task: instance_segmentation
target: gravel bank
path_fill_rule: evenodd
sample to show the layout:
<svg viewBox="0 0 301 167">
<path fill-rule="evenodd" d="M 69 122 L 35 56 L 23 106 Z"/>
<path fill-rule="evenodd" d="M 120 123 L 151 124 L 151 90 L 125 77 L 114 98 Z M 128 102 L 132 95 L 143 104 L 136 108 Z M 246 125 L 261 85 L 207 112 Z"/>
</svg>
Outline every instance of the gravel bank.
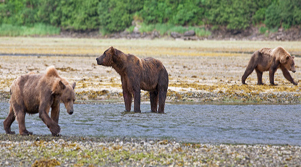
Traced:
<svg viewBox="0 0 301 167">
<path fill-rule="evenodd" d="M 0 166 L 39 166 L 43 165 L 56 166 L 119 166 L 198 166 L 287 166 L 297 166 L 301 164 L 301 146 L 279 145 L 238 145 L 218 144 L 184 143 L 176 141 L 153 139 L 121 138 L 107 138 L 62 136 L 58 137 L 46 136 L 30 136 L 6 135 L 0 134 L 0 141 L 1 151 Z"/>
</svg>

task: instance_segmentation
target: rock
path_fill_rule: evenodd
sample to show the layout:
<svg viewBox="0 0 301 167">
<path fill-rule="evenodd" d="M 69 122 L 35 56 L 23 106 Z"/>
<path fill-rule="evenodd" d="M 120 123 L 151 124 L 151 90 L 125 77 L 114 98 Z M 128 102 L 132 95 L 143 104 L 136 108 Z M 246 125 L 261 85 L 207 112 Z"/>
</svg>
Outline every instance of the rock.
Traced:
<svg viewBox="0 0 301 167">
<path fill-rule="evenodd" d="M 140 33 L 139 30 L 139 29 L 136 25 L 136 28 L 135 26 L 133 32 L 136 33 Z"/>
<path fill-rule="evenodd" d="M 132 38 L 140 38 L 141 34 L 140 36 L 140 33 L 137 33 L 133 32 L 131 35 Z"/>
<path fill-rule="evenodd" d="M 171 32 L 170 35 L 172 38 L 180 38 L 181 36 L 182 35 L 176 32 Z"/>
<path fill-rule="evenodd" d="M 129 32 L 125 30 L 126 31 L 120 32 L 119 36 L 120 34 L 120 37 L 125 38 L 126 38 L 127 35 L 129 35 Z"/>
<path fill-rule="evenodd" d="M 187 40 L 198 40 L 198 37 L 194 36 L 190 36 L 192 37 L 185 37 L 182 39 Z"/>
<path fill-rule="evenodd" d="M 157 38 L 161 36 L 160 35 L 159 32 L 155 31 L 153 31 L 151 36 L 152 38 L 153 39 L 157 37 Z"/>
<path fill-rule="evenodd" d="M 195 36 L 195 31 L 193 30 L 188 30 L 190 31 L 186 31 L 184 34 L 185 37 Z"/>
</svg>

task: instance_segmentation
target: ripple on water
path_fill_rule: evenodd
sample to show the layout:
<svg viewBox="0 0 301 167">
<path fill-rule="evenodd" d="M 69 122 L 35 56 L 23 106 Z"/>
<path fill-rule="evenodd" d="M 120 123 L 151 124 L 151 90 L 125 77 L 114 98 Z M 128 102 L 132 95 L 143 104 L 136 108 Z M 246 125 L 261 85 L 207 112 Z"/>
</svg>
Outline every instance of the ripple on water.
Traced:
<svg viewBox="0 0 301 167">
<path fill-rule="evenodd" d="M 74 104 L 75 111 L 73 115 L 68 115 L 62 104 L 59 124 L 61 125 L 61 135 L 74 135 L 78 136 L 85 135 L 90 136 L 123 137 L 121 136 L 134 137 L 163 138 L 173 138 L 188 142 L 217 143 L 241 143 L 254 144 L 258 143 L 271 144 L 282 144 L 301 145 L 301 126 L 299 110 L 301 105 L 182 105 L 167 104 L 165 114 L 149 113 L 150 108 L 150 104 L 141 104 L 142 113 L 124 112 L 124 104 Z M 49 135 L 50 131 L 39 118 L 37 114 L 26 116 L 26 125 L 28 130 L 34 132 L 34 134 Z M 9 103 L 0 103 L 0 118 L 2 122 L 6 118 L 9 108 Z M 18 125 L 15 121 L 12 126 L 12 130 L 18 132 Z M 0 133 L 5 133 L 3 129 L 0 129 Z"/>
</svg>

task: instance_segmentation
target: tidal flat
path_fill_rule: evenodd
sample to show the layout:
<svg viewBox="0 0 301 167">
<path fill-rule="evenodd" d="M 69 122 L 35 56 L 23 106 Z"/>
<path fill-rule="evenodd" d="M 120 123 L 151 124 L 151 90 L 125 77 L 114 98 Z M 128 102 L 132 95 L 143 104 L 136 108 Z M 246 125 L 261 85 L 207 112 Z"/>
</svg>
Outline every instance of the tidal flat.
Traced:
<svg viewBox="0 0 301 167">
<path fill-rule="evenodd" d="M 233 104 L 238 103 L 261 104 L 298 104 L 301 98 L 299 86 L 295 86 L 284 78 L 280 69 L 275 73 L 275 82 L 278 86 L 270 86 L 267 71 L 263 75 L 263 81 L 266 85 L 258 86 L 256 72 L 254 71 L 248 78 L 246 82 L 248 85 L 241 85 L 241 78 L 253 52 L 263 47 L 272 47 L 282 46 L 288 50 L 295 57 L 296 73 L 291 73 L 292 77 L 298 82 L 301 77 L 300 66 L 301 62 L 300 54 L 301 56 L 300 42 L 253 41 L 196 41 L 154 40 L 99 39 L 46 38 L 14 38 L 2 37 L 0 40 L 0 52 L 1 56 L 0 69 L 0 99 L 5 100 L 9 100 L 9 88 L 13 80 L 19 76 L 31 72 L 40 73 L 44 72 L 48 66 L 53 65 L 58 69 L 60 75 L 65 78 L 70 82 L 77 82 L 76 90 L 75 88 L 78 103 L 123 101 L 120 77 L 114 69 L 97 65 L 95 58 L 99 56 L 111 45 L 125 53 L 130 53 L 142 58 L 151 56 L 161 60 L 169 74 L 169 87 L 168 91 L 167 102 L 186 103 L 220 104 L 225 103 Z M 142 101 L 148 101 L 149 97 L 148 92 L 141 91 Z"/>
<path fill-rule="evenodd" d="M 298 108 L 301 98 L 299 86 L 295 86 L 287 81 L 280 70 L 275 73 L 275 82 L 278 86 L 269 86 L 268 72 L 263 73 L 263 81 L 266 85 L 258 86 L 256 72 L 252 73 L 246 81 L 248 85 L 241 85 L 241 78 L 253 52 L 263 47 L 273 47 L 282 46 L 295 56 L 296 72 L 291 74 L 295 81 L 299 81 L 301 77 L 301 53 L 300 42 L 258 41 L 202 41 L 152 40 L 98 39 L 53 38 L 27 37 L 0 37 L 0 82 L 1 120 L 4 120 L 8 112 L 9 88 L 13 80 L 19 76 L 29 72 L 42 73 L 52 64 L 56 67 L 60 75 L 70 82 L 76 82 L 76 103 L 75 113 L 83 110 L 82 106 L 88 105 L 95 106 L 101 110 L 112 109 L 113 116 L 108 119 L 101 116 L 99 121 L 94 119 L 97 115 L 82 115 L 83 120 L 68 116 L 61 112 L 60 123 L 63 128 L 62 136 L 56 137 L 49 136 L 50 132 L 37 115 L 28 116 L 28 125 L 35 130 L 32 136 L 7 135 L 1 130 L 0 139 L 1 153 L 0 166 L 6 166 L 117 166 L 298 166 L 301 162 L 301 151 Z M 95 59 L 111 46 L 113 46 L 125 53 L 130 53 L 142 58 L 151 56 L 162 61 L 169 74 L 169 86 L 167 98 L 166 115 L 144 113 L 149 110 L 149 93 L 142 90 L 143 114 L 130 113 L 123 114 L 123 100 L 120 77 L 112 68 L 98 66 Z M 101 126 L 103 122 L 109 122 L 103 127 L 108 127 L 109 131 L 101 130 L 94 133 L 77 134 L 78 130 L 73 127 L 79 127 L 79 131 L 89 130 L 88 125 L 89 120 Z M 198 116 L 201 121 L 195 123 L 185 115 L 185 104 L 192 108 L 191 117 Z M 136 123 L 145 117 L 149 120 L 160 120 L 153 129 L 149 124 Z M 132 122 L 130 126 L 117 129 L 117 125 L 126 120 Z M 174 119 L 171 123 L 160 119 L 174 115 Z M 180 137 L 164 135 L 164 129 L 171 134 L 179 134 Z M 13 125 L 15 131 L 18 132 L 16 121 Z M 132 133 L 119 133 L 119 129 Z M 143 135 L 144 130 L 151 135 Z M 137 132 L 133 131 L 132 126 L 137 128 Z M 179 132 L 184 129 L 187 135 Z"/>
</svg>

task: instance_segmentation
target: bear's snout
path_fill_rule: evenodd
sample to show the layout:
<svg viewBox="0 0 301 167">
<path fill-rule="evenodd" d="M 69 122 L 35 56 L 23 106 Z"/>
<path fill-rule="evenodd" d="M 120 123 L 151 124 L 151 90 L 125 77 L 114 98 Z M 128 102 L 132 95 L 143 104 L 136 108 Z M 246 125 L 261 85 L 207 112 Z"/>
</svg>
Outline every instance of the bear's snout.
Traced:
<svg viewBox="0 0 301 167">
<path fill-rule="evenodd" d="M 97 63 L 98 65 L 102 65 L 101 60 L 102 59 L 96 58 Z"/>
<path fill-rule="evenodd" d="M 71 110 L 68 112 L 70 116 L 71 115 L 73 114 L 73 110 Z"/>
<path fill-rule="evenodd" d="M 292 69 L 291 67 L 291 70 L 294 74 L 296 71 L 295 67 L 294 66 Z"/>
</svg>

